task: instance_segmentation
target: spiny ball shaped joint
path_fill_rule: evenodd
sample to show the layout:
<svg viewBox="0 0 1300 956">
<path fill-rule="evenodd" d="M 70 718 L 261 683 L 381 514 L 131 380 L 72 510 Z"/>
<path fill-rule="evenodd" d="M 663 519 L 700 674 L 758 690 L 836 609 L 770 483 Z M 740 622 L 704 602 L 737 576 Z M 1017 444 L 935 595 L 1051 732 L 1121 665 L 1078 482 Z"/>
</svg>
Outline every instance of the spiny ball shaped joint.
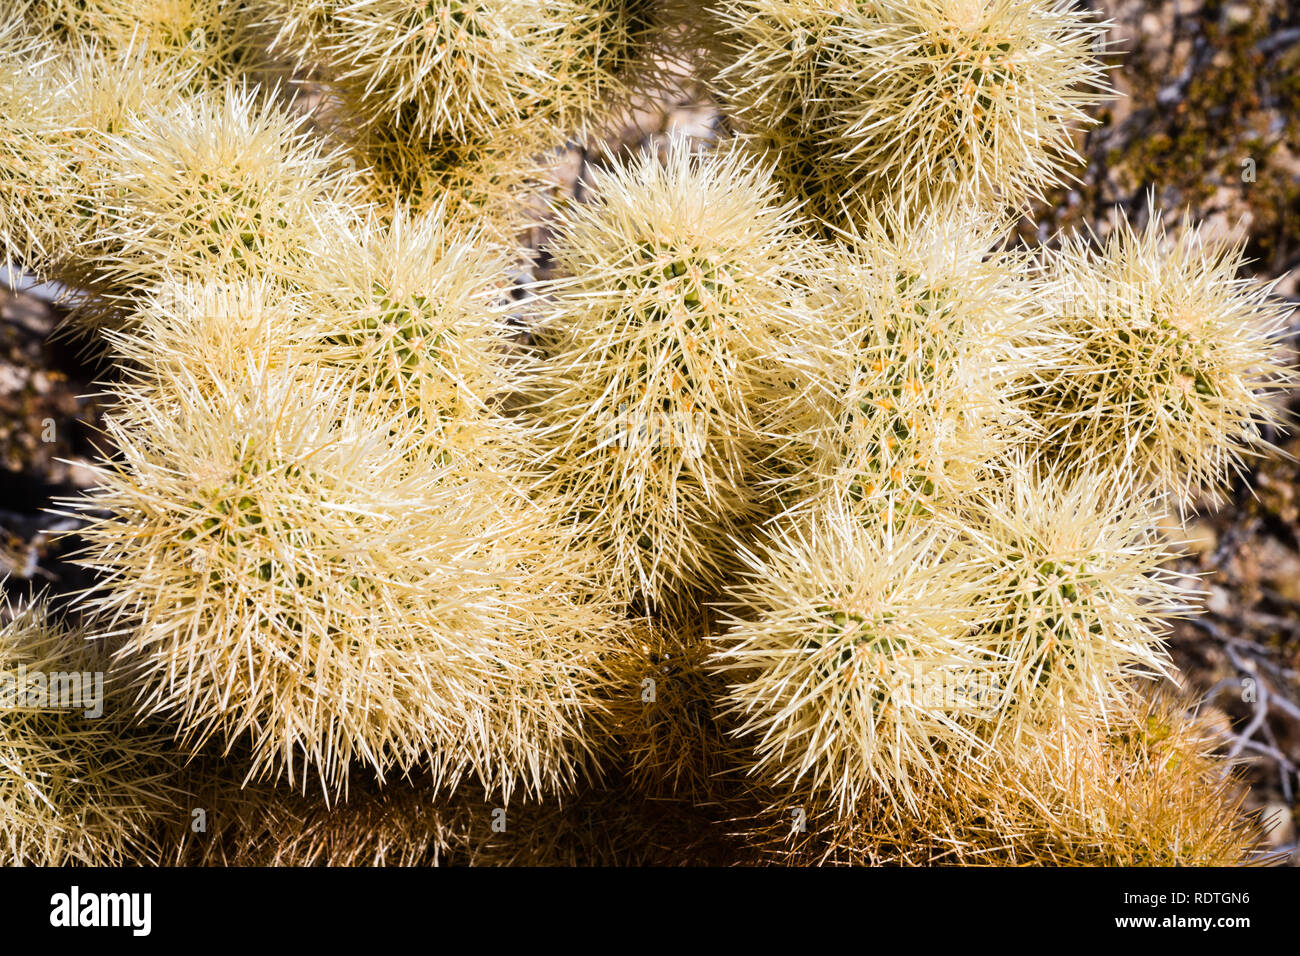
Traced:
<svg viewBox="0 0 1300 956">
<path fill-rule="evenodd" d="M 1054 0 L 883 0 L 869 3 L 826 4 L 804 0 L 726 0 L 721 6 L 724 40 L 716 86 L 735 109 L 747 138 L 780 154 L 785 178 L 797 195 L 807 195 L 828 221 L 853 221 L 883 203 L 918 208 L 953 200 L 997 201 L 1018 205 L 1039 194 L 1079 159 L 1068 136 L 1071 127 L 1092 122 L 1084 110 L 1106 90 L 1103 69 L 1093 55 L 1102 28 L 1072 4 Z"/>
<path fill-rule="evenodd" d="M 728 629 L 717 637 L 712 664 L 727 681 L 726 710 L 735 719 L 737 739 L 750 747 L 749 772 L 772 786 L 801 789 L 827 805 L 847 808 L 878 787 L 906 802 L 938 770 L 940 756 L 975 744 L 969 725 L 979 715 L 971 690 L 991 683 L 992 660 L 978 626 L 982 612 L 975 594 L 976 576 L 935 527 L 898 534 L 887 524 L 866 525 L 858 515 L 828 510 L 799 525 L 772 534 L 759 555 L 746 553 L 746 574 L 727 596 Z"/>
<path fill-rule="evenodd" d="M 1041 449 L 1063 469 L 1085 473 L 1107 467 L 1130 471 L 1141 485 L 1172 494 L 1178 507 L 1186 510 L 1202 493 L 1215 497 L 1246 458 L 1268 449 L 1264 428 L 1281 425 L 1285 416 L 1275 396 L 1295 379 L 1283 346 L 1288 310 L 1270 296 L 1270 287 L 1240 277 L 1242 251 L 1208 243 L 1192 228 L 1170 237 L 1157 215 L 1139 232 L 1122 220 L 1099 248 L 1077 236 L 1066 240 L 1059 252 L 1044 253 L 1037 298 L 1042 325 L 1058 338 L 1054 358 L 1039 368 L 1024 394 L 1028 412 L 1043 425 Z"/>
<path fill-rule="evenodd" d="M 762 168 L 749 165 L 742 153 L 693 155 L 677 147 L 664 165 L 648 153 L 595 178 L 593 202 L 560 208 L 551 247 L 558 278 L 541 289 L 551 302 L 536 333 L 539 358 L 533 388 L 551 486 L 564 495 L 607 555 L 615 592 L 667 607 L 720 581 L 730 548 L 729 537 L 743 528 L 758 505 L 755 488 L 772 450 L 775 421 L 791 398 L 781 370 L 798 362 L 797 331 L 807 319 L 803 270 L 806 246 L 790 209 L 774 201 L 775 186 Z"/>
</svg>

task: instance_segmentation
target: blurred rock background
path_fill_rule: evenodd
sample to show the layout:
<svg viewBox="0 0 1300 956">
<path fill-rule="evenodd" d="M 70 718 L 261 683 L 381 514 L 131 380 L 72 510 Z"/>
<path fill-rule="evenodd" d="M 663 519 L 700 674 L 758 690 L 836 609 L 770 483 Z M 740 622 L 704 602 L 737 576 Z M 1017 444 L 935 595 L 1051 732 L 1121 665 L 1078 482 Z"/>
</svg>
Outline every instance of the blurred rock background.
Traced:
<svg viewBox="0 0 1300 956">
<path fill-rule="evenodd" d="M 1156 207 L 1201 223 L 1206 236 L 1244 244 L 1259 279 L 1277 282 L 1276 293 L 1300 305 L 1300 4 L 1290 0 L 1093 0 L 1088 4 L 1111 23 L 1107 54 L 1120 95 L 1094 110 L 1099 123 L 1078 138 L 1089 164 L 1019 225 L 1019 238 L 1032 244 L 1050 243 L 1061 228 L 1091 228 L 1104 237 L 1120 206 L 1137 225 L 1145 221 L 1153 197 Z M 1231 746 L 1251 787 L 1250 806 L 1269 816 L 1272 844 L 1300 865 L 1296 843 L 1300 801 L 1300 435 L 1271 435 L 1282 451 L 1253 464 L 1219 509 L 1206 505 L 1187 527 L 1167 529 L 1188 551 L 1177 566 L 1207 592 L 1205 614 L 1174 626 L 1173 653 L 1189 688 L 1232 735 Z M 58 514 L 57 499 L 90 485 L 100 406 L 94 383 L 113 371 L 98 365 L 79 345 L 58 336 L 59 311 L 37 296 L 12 290 L 16 279 L 0 273 L 0 336 L 0 576 L 10 592 L 48 585 L 65 595 L 84 585 L 83 573 L 65 560 L 76 545 L 73 522 Z M 722 121 L 717 111 L 689 81 L 673 97 L 645 105 L 601 149 L 561 151 L 558 169 L 561 193 L 581 194 L 584 171 L 625 147 L 663 147 L 674 134 L 710 139 Z M 1290 404 L 1300 414 L 1300 394 Z"/>
</svg>

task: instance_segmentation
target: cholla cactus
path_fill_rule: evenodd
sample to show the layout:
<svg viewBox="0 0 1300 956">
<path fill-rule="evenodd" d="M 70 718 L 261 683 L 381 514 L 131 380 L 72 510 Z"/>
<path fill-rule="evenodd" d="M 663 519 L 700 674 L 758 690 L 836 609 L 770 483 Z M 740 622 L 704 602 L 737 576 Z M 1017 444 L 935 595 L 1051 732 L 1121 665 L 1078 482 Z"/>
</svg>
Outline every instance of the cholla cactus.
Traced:
<svg viewBox="0 0 1300 956">
<path fill-rule="evenodd" d="M 1148 866 L 1215 866 L 1248 864 L 1264 859 L 1259 819 L 1242 811 L 1243 791 L 1218 754 L 1224 740 L 1208 721 L 1186 712 L 1187 702 L 1163 693 L 1151 700 L 1133 699 L 1128 713 L 1108 727 L 1087 722 L 1003 753 L 1002 783 L 987 779 L 971 790 L 973 798 L 993 808 L 988 817 L 998 834 L 988 833 L 990 841 L 1009 834 L 1007 862 L 1061 865 Z"/>
<path fill-rule="evenodd" d="M 130 860 L 157 858 L 153 823 L 167 808 L 174 768 L 167 754 L 166 738 L 155 729 L 136 727 L 120 691 L 120 674 L 113 672 L 105 647 L 59 621 L 43 597 L 22 608 L 3 608 L 8 619 L 0 629 L 0 854 L 7 865 L 61 866 L 70 864 L 117 865 Z"/>
<path fill-rule="evenodd" d="M 406 130 L 417 139 L 443 132 L 459 136 L 487 132 L 503 121 L 517 122 L 538 103 L 540 82 L 546 77 L 547 59 L 567 21 L 550 8 L 514 0 L 434 0 L 420 5 L 401 0 L 341 0 L 325 3 L 289 1 L 270 5 L 272 25 L 279 27 L 278 45 L 324 73 L 334 66 L 339 83 L 355 86 L 368 119 Z"/>
<path fill-rule="evenodd" d="M 278 30 L 276 45 L 350 93 L 365 121 L 386 125 L 417 141 L 447 136 L 466 141 L 527 122 L 546 124 L 561 135 L 569 125 L 618 90 L 628 66 L 636 57 L 630 46 L 647 32 L 642 4 L 610 0 L 563 0 L 546 5 L 520 0 L 331 0 L 327 3 L 275 0 L 267 4 L 269 24 Z"/>
<path fill-rule="evenodd" d="M 829 3 L 818 0 L 720 0 L 723 50 L 718 85 L 755 141 L 780 153 L 782 171 L 797 195 L 813 197 L 822 215 L 861 215 L 882 201 L 916 207 L 951 197 L 1018 204 L 1042 191 L 1080 158 L 1071 146 L 1070 128 L 1091 122 L 1083 110 L 1106 90 L 1102 69 L 1092 54 L 1103 29 L 1076 6 L 1063 0 L 881 0 Z"/>
<path fill-rule="evenodd" d="M 936 527 L 897 536 L 888 524 L 870 528 L 852 514 L 828 512 L 803 527 L 775 533 L 760 555 L 747 554 L 747 575 L 728 595 L 729 628 L 719 637 L 713 663 L 729 681 L 725 704 L 737 722 L 736 732 L 753 747 L 752 772 L 768 783 L 818 795 L 817 799 L 844 811 L 876 789 L 905 802 L 911 801 L 917 782 L 938 774 L 941 755 L 969 749 L 978 743 L 968 726 L 985 704 L 976 691 L 996 685 L 993 660 L 979 626 L 985 613 L 977 594 L 978 577 Z"/>
<path fill-rule="evenodd" d="M 1256 839 L 1208 738 L 1176 703 L 1136 704 L 1144 676 L 1172 676 L 1164 623 L 1188 603 L 1153 529 L 1160 512 L 1218 490 L 1283 420 L 1272 394 L 1293 381 L 1280 343 L 1284 311 L 1237 275 L 1241 254 L 1121 223 L 1100 250 L 1071 237 L 1058 252 L 1007 252 L 1008 219 L 1068 172 L 1086 109 L 1105 93 L 1103 25 L 1068 0 L 711 0 L 21 0 L 0 19 L 0 255 L 65 292 L 75 325 L 108 347 L 110 412 L 98 486 L 73 504 L 94 581 L 80 597 L 89 640 L 77 640 L 38 603 L 0 630 L 0 665 L 111 667 L 118 688 L 111 720 L 23 707 L 0 711 L 0 840 L 21 861 L 320 864 L 734 862 L 768 851 L 784 862 L 1248 862 Z M 711 89 L 722 99 L 721 144 L 617 158 L 603 133 L 655 100 Z M 559 155 L 598 170 L 572 191 L 550 177 Z M 186 802 L 210 809 L 209 834 L 189 829 Z M 743 846 L 732 823 L 758 820 Z"/>
<path fill-rule="evenodd" d="M 915 220 L 905 215 L 873 218 L 834 253 L 823 326 L 823 342 L 805 412 L 810 416 L 799 438 L 808 451 L 791 474 L 779 474 L 775 491 L 799 511 L 828 499 L 903 521 L 933 515 L 938 503 L 955 501 L 992 476 L 998 452 L 1025 435 L 1030 424 L 1014 409 L 1012 380 L 1038 358 L 1024 321 L 1028 310 L 1024 285 L 1013 280 L 1023 260 L 989 253 L 993 229 L 957 209 Z"/>
<path fill-rule="evenodd" d="M 318 238 L 309 248 L 311 265 L 297 282 L 303 319 L 293 330 L 309 362 L 328 367 L 387 408 L 407 414 L 422 423 L 425 441 L 438 445 L 444 456 L 457 452 L 490 455 L 499 445 L 483 437 L 490 424 L 506 425 L 492 409 L 509 386 L 507 337 L 501 305 L 508 287 L 508 259 L 470 233 L 462 233 L 436 210 L 414 218 L 400 210 L 390 219 L 338 216 L 324 222 Z"/>
<path fill-rule="evenodd" d="M 184 75 L 160 74 L 147 58 L 131 53 L 109 54 L 84 45 L 53 53 L 24 43 L 7 49 L 0 60 L 4 75 L 3 160 L 0 164 L 0 210 L 5 255 L 39 277 L 75 284 L 84 282 L 105 250 L 95 239 L 108 219 L 112 195 L 100 175 L 100 150 L 104 136 L 121 130 L 131 115 L 146 108 L 162 109 L 176 101 Z"/>
<path fill-rule="evenodd" d="M 105 329 L 102 335 L 130 386 L 132 399 L 116 403 L 113 420 L 122 428 L 142 429 L 153 414 L 178 415 L 190 394 L 175 387 L 176 381 L 195 391 L 222 392 L 246 375 L 250 354 L 263 375 L 287 385 L 296 375 L 310 382 L 318 379 L 318 370 L 301 362 L 301 355 L 292 348 L 294 332 L 306 321 L 300 306 L 279 281 L 206 282 L 179 276 L 165 281 L 140 298 L 128 324 L 118 329 Z"/>
<path fill-rule="evenodd" d="M 1058 732 L 994 751 L 986 762 L 945 762 L 943 781 L 928 784 L 914 807 L 902 807 L 877 794 L 860 802 L 852 815 L 822 814 L 793 829 L 787 808 L 757 816 L 750 837 L 768 859 L 788 864 L 890 865 L 1185 866 L 1241 866 L 1266 861 L 1258 818 L 1243 811 L 1244 790 L 1215 753 L 1222 739 L 1206 720 L 1188 714 L 1177 698 L 1161 695 L 1150 701 L 1137 698 L 1107 726 L 1090 720 L 1062 726 Z"/>
<path fill-rule="evenodd" d="M 258 44 L 247 18 L 247 0 L 41 0 L 29 4 L 24 12 L 36 35 L 59 37 L 75 45 L 91 40 L 110 54 L 130 51 L 147 57 L 157 70 L 175 71 L 190 75 L 196 83 L 220 83 L 233 76 L 265 65 L 268 58 L 263 44 Z"/>
<path fill-rule="evenodd" d="M 775 186 L 760 168 L 746 166 L 742 154 L 693 156 L 678 149 L 663 166 L 651 154 L 594 179 L 595 201 L 560 209 L 551 250 L 560 279 L 546 288 L 555 304 L 535 334 L 544 363 L 534 378 L 538 412 L 550 431 L 541 439 L 551 487 L 571 500 L 575 518 L 608 555 L 615 592 L 668 608 L 688 594 L 716 586 L 728 565 L 731 535 L 741 532 L 759 507 L 756 482 L 774 451 L 781 409 L 790 403 L 789 370 L 800 362 L 794 333 L 805 320 L 805 250 L 790 209 L 774 201 Z"/>
<path fill-rule="evenodd" d="M 1140 482 L 1171 493 L 1185 507 L 1201 493 L 1216 494 L 1245 457 L 1268 448 L 1261 429 L 1280 423 L 1282 414 L 1273 396 L 1293 380 L 1280 338 L 1285 331 L 1286 310 L 1269 298 L 1269 288 L 1239 277 L 1241 250 L 1210 246 L 1194 228 L 1169 239 L 1158 217 L 1152 217 L 1140 233 L 1121 220 L 1100 250 L 1091 249 L 1081 237 L 1069 238 L 1058 253 L 1045 253 L 1041 321 L 1058 334 L 1061 343 L 1057 360 L 1035 371 L 1035 382 L 1028 395 L 1030 413 L 1043 424 L 1043 452 L 1078 470 L 1112 467 L 1131 471 Z"/>
<path fill-rule="evenodd" d="M 169 280 L 143 298 L 128 328 L 105 333 L 115 355 L 150 401 L 180 408 L 170 383 L 177 375 L 202 388 L 221 389 L 241 375 L 251 353 L 281 382 L 326 376 L 379 416 L 398 416 L 411 429 L 411 438 L 443 465 L 454 459 L 471 472 L 499 469 L 506 455 L 521 466 L 528 430 L 499 410 L 510 383 L 508 344 L 502 307 L 506 265 L 502 253 L 445 223 L 436 210 L 429 215 L 359 220 L 349 215 L 325 216 L 303 256 L 313 267 L 254 282 L 203 283 L 188 279 Z M 117 411 L 119 423 L 146 404 L 142 400 L 123 404 Z"/>
<path fill-rule="evenodd" d="M 981 590 L 995 610 L 983 628 L 1002 665 L 995 696 L 1010 733 L 1024 733 L 1026 721 L 1078 721 L 1090 714 L 1116 710 L 1127 698 L 1127 684 L 1134 677 L 1168 676 L 1171 666 L 1164 644 L 1168 618 L 1190 611 L 1192 595 L 1180 589 L 1178 576 L 1164 568 L 1173 555 L 1154 531 L 1156 507 L 1115 476 L 1103 474 L 1069 480 L 1056 475 L 1036 475 L 1019 462 L 1004 483 L 977 496 L 965 518 L 972 563 L 983 567 L 987 579 Z"/>
<path fill-rule="evenodd" d="M 444 459 L 405 412 L 387 412 L 330 370 L 257 356 L 195 355 L 223 341 L 211 335 L 184 337 L 184 347 L 117 392 L 123 412 L 109 421 L 109 434 L 123 457 L 101 471 L 102 485 L 82 506 L 101 516 L 84 532 L 103 582 L 92 601 L 104 628 L 123 633 L 122 655 L 138 669 L 141 707 L 165 715 L 187 746 L 247 740 L 252 752 L 250 776 L 318 777 L 327 794 L 343 792 L 353 759 L 379 772 L 431 761 L 438 782 L 452 784 L 472 772 L 489 788 L 539 790 L 571 782 L 594 746 L 580 734 L 584 713 L 598 697 L 596 668 L 603 645 L 620 634 L 614 607 L 585 584 L 582 548 L 559 537 L 546 512 L 485 467 L 455 456 Z M 207 321 L 248 327 L 217 311 Z M 202 300 L 230 305 L 257 300 L 232 297 Z"/>
<path fill-rule="evenodd" d="M 23 35 L 18 19 L 0 20 L 0 206 L 0 250 L 7 260 L 33 264 L 48 255 L 43 247 L 51 238 L 39 224 L 40 195 L 56 177 L 51 167 L 54 157 L 49 146 L 55 127 L 54 111 L 39 76 L 49 68 L 41 59 L 37 42 Z"/>
<path fill-rule="evenodd" d="M 313 217 L 321 207 L 346 207 L 358 199 L 359 186 L 305 132 L 303 119 L 295 118 L 254 90 L 229 89 L 186 97 L 176 104 L 144 109 L 106 139 L 96 170 L 105 219 L 90 240 L 102 251 L 93 272 L 75 283 L 83 287 L 144 290 L 175 274 L 229 280 L 279 274 L 302 264 L 303 250 L 313 231 Z"/>
</svg>

